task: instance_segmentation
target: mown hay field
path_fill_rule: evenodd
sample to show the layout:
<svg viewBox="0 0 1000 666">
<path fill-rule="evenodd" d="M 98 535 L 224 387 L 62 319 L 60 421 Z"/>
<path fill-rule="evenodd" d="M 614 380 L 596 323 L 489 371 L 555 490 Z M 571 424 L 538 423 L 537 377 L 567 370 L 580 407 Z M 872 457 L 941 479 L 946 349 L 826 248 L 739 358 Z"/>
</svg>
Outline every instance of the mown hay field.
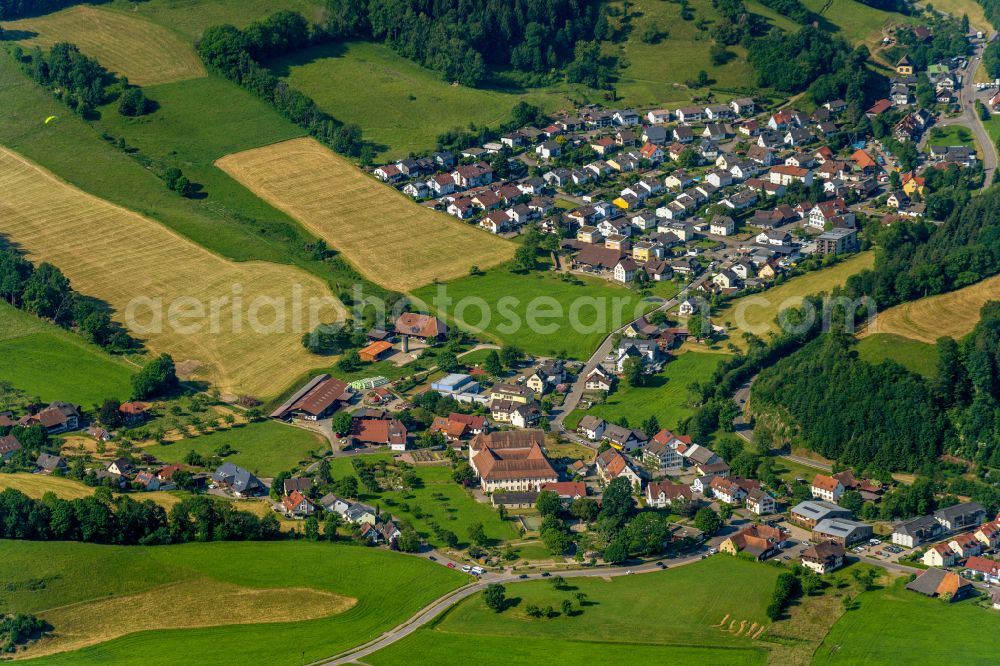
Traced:
<svg viewBox="0 0 1000 666">
<path fill-rule="evenodd" d="M 342 314 L 342 307 L 319 279 L 293 268 L 260 262 L 235 263 L 224 259 L 166 229 L 158 223 L 72 187 L 16 153 L 0 147 L 0 221 L 0 233 L 27 252 L 33 262 L 48 261 L 60 268 L 79 292 L 108 302 L 115 319 L 126 324 L 129 306 L 134 305 L 132 334 L 143 339 L 152 352 L 169 353 L 188 377 L 209 381 L 222 391 L 271 396 L 316 364 L 300 342 L 301 334 L 310 328 L 309 303 L 325 301 L 322 319 L 329 322 Z"/>
<path fill-rule="evenodd" d="M 889 333 L 927 343 L 934 343 L 939 337 L 950 336 L 957 339 L 969 333 L 979 321 L 981 308 L 989 300 L 1000 300 L 1000 274 L 956 291 L 925 298 L 895 306 L 879 314 L 871 327 L 862 333 L 860 337 L 878 333 Z"/>
<path fill-rule="evenodd" d="M 108 70 L 127 77 L 132 84 L 153 85 L 206 76 L 206 71 L 191 42 L 160 25 L 121 13 L 88 6 L 78 6 L 57 13 L 5 23 L 4 31 L 27 33 L 21 43 L 25 48 L 37 46 L 47 48 L 58 42 L 69 42 L 77 45 L 83 53 L 95 59 Z"/>
<path fill-rule="evenodd" d="M 805 297 L 822 292 L 828 293 L 835 287 L 844 285 L 849 277 L 874 266 L 874 253 L 869 251 L 857 254 L 833 266 L 795 277 L 782 284 L 764 292 L 736 299 L 716 313 L 711 314 L 714 323 L 725 325 L 729 331 L 730 341 L 741 347 L 746 345 L 741 333 L 748 331 L 762 337 L 779 330 L 775 320 L 781 310 L 800 305 Z"/>
<path fill-rule="evenodd" d="M 512 257 L 516 245 L 442 214 L 416 204 L 400 192 L 378 182 L 311 138 L 301 138 L 229 155 L 216 161 L 216 165 L 263 199 L 287 213 L 339 251 L 367 278 L 390 289 L 406 292 L 437 280 L 444 281 L 467 275 L 472 265 L 487 269 Z"/>
</svg>

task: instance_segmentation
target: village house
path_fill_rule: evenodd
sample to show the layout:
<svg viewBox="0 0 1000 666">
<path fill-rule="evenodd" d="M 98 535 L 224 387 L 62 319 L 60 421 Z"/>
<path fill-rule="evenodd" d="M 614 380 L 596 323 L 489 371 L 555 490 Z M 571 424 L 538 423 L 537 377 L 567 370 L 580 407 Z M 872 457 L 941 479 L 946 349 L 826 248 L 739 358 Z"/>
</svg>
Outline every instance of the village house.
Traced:
<svg viewBox="0 0 1000 666">
<path fill-rule="evenodd" d="M 774 513 L 777 508 L 775 498 L 761 488 L 750 488 L 747 492 L 744 501 L 745 508 L 756 515 L 766 515 Z"/>
<path fill-rule="evenodd" d="M 891 537 L 892 543 L 909 548 L 914 548 L 940 538 L 945 532 L 944 527 L 932 516 L 923 516 L 899 523 L 895 526 Z"/>
<path fill-rule="evenodd" d="M 17 451 L 22 449 L 22 446 L 18 439 L 12 435 L 8 435 L 4 436 L 0 436 L 0 462 L 2 462 L 10 459 Z"/>
<path fill-rule="evenodd" d="M 407 429 L 400 420 L 389 418 L 378 418 L 354 417 L 350 437 L 356 444 L 368 446 L 387 446 L 393 451 L 405 451 L 407 447 Z"/>
<path fill-rule="evenodd" d="M 599 477 L 606 483 L 609 483 L 616 478 L 621 477 L 627 478 L 636 491 L 641 490 L 642 480 L 638 473 L 633 469 L 626 458 L 617 450 L 613 448 L 609 448 L 597 457 L 596 463 Z"/>
<path fill-rule="evenodd" d="M 645 497 L 647 506 L 661 509 L 669 506 L 673 501 L 685 501 L 689 502 L 693 500 L 692 492 L 688 486 L 684 484 L 663 481 L 661 482 L 652 482 L 646 486 Z"/>
<path fill-rule="evenodd" d="M 603 419 L 590 414 L 582 416 L 576 431 L 591 441 L 597 441 L 602 439 L 608 424 Z"/>
<path fill-rule="evenodd" d="M 62 457 L 45 453 L 41 453 L 36 460 L 35 464 L 39 472 L 43 474 L 51 474 L 57 472 L 64 472 L 68 467 L 65 461 Z"/>
<path fill-rule="evenodd" d="M 827 475 L 817 474 L 813 479 L 810 490 L 813 497 L 815 498 L 834 503 L 838 501 L 845 491 L 844 485 L 839 480 Z"/>
<path fill-rule="evenodd" d="M 981 580 L 993 585 L 1000 584 L 1000 562 L 977 556 L 973 556 L 968 558 L 964 564 L 962 573 L 970 578 Z"/>
<path fill-rule="evenodd" d="M 606 393 L 612 389 L 613 385 L 613 378 L 600 367 L 602 366 L 596 366 L 587 376 L 585 380 L 585 390 L 592 391 L 602 391 Z"/>
<path fill-rule="evenodd" d="M 25 428 L 29 428 L 35 425 L 41 425 L 51 435 L 74 431 L 80 428 L 82 419 L 80 410 L 78 406 L 62 402 L 54 402 L 35 414 L 29 414 L 22 417 L 17 421 L 17 425 Z"/>
<path fill-rule="evenodd" d="M 843 565 L 846 553 L 844 547 L 831 541 L 825 541 L 813 545 L 803 550 L 801 554 L 802 565 L 820 575 L 824 575 L 838 569 Z"/>
<path fill-rule="evenodd" d="M 981 554 L 983 550 L 983 544 L 971 533 L 963 533 L 956 536 L 946 543 L 961 558 L 966 558 Z"/>
<path fill-rule="evenodd" d="M 690 444 L 690 438 L 681 438 L 676 436 L 664 429 L 657 433 L 644 447 L 642 455 L 644 463 L 661 474 L 680 469 L 684 466 L 684 458 L 676 449 L 679 444 Z"/>
<path fill-rule="evenodd" d="M 294 490 L 290 495 L 286 495 L 282 500 L 282 510 L 286 517 L 295 517 L 299 518 L 311 516 L 315 511 L 315 505 L 298 490 Z"/>
<path fill-rule="evenodd" d="M 988 523 L 983 524 L 974 534 L 987 549 L 993 549 L 1000 545 L 1000 520 L 995 520 Z"/>
<path fill-rule="evenodd" d="M 931 546 L 924 554 L 920 560 L 927 566 L 948 567 L 955 565 L 959 559 L 959 555 L 946 543 L 939 543 Z"/>
<path fill-rule="evenodd" d="M 225 462 L 211 475 L 212 482 L 220 488 L 226 490 L 236 497 L 249 497 L 261 494 L 266 490 L 265 486 L 250 472 L 232 463 Z"/>
</svg>

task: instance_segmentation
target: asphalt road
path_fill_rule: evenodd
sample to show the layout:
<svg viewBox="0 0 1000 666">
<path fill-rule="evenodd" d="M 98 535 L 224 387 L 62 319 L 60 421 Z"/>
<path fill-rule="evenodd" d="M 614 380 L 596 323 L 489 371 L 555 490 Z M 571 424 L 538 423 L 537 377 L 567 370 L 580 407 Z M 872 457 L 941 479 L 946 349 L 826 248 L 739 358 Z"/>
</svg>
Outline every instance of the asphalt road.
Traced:
<svg viewBox="0 0 1000 666">
<path fill-rule="evenodd" d="M 461 601 L 485 589 L 489 584 L 522 582 L 521 574 L 507 572 L 499 573 L 490 572 L 471 583 L 439 598 L 406 621 L 369 642 L 346 651 L 327 660 L 317 662 L 312 666 L 336 666 L 344 664 L 356 663 L 368 656 L 408 636 L 431 621 L 445 611 Z M 552 572 L 564 578 L 607 577 L 649 573 L 662 570 L 653 562 L 631 567 L 603 568 L 593 568 Z M 668 569 L 693 563 L 702 559 L 707 546 L 691 556 L 665 561 Z M 527 574 L 528 579 L 541 579 L 542 574 Z M 447 562 L 447 558 L 442 557 L 438 560 Z"/>
<path fill-rule="evenodd" d="M 628 322 L 623 326 L 608 334 L 580 372 L 570 391 L 567 395 L 559 411 L 551 421 L 552 429 L 559 431 L 563 431 L 565 418 L 577 407 L 583 395 L 585 386 L 585 379 L 608 355 L 612 350 L 612 342 L 614 337 L 622 332 L 630 325 L 639 319 L 638 318 Z M 708 279 L 708 271 L 687 286 L 671 299 L 665 302 L 653 311 L 662 311 L 671 309 L 682 301 L 690 291 L 696 288 Z"/>
<path fill-rule="evenodd" d="M 983 188 L 991 186 L 998 163 L 997 149 L 976 111 L 974 101 L 977 97 L 974 80 L 976 72 L 981 65 L 982 46 L 977 45 L 974 55 L 970 60 L 963 77 L 963 85 L 958 94 L 958 98 L 963 110 L 962 116 L 942 121 L 939 125 L 963 125 L 972 130 L 981 149 L 985 176 Z M 990 42 L 988 36 L 986 43 Z"/>
</svg>

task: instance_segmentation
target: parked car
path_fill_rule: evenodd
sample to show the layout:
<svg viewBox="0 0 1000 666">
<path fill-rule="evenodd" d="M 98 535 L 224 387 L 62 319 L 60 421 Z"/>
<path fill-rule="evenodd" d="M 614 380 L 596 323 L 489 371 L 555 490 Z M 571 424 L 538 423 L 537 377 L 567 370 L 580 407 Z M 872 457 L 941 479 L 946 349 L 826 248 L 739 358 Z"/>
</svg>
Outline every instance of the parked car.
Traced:
<svg viewBox="0 0 1000 666">
<path fill-rule="evenodd" d="M 448 562 L 447 565 L 448 568 L 452 568 L 453 569 L 455 568 L 455 564 L 452 562 Z"/>
<path fill-rule="evenodd" d="M 462 571 L 466 573 L 470 573 L 472 568 L 471 566 L 467 565 L 463 565 L 461 568 Z"/>
</svg>

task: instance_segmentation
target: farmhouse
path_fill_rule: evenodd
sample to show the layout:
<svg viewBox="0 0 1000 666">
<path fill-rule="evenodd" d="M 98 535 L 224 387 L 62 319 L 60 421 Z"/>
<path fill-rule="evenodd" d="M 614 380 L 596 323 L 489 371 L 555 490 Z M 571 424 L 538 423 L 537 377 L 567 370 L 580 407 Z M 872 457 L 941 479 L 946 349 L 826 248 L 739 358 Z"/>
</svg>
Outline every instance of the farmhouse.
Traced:
<svg viewBox="0 0 1000 666">
<path fill-rule="evenodd" d="M 502 506 L 508 509 L 531 509 L 535 507 L 539 495 L 539 491 L 513 491 L 511 492 L 493 492 L 490 497 L 491 504 L 495 507 Z"/>
<path fill-rule="evenodd" d="M 590 414 L 582 416 L 577 428 L 577 431 L 589 440 L 594 441 L 602 439 L 607 426 L 607 422 L 600 418 Z"/>
<path fill-rule="evenodd" d="M 844 485 L 839 480 L 827 475 L 817 474 L 814 478 L 811 487 L 811 493 L 813 497 L 828 502 L 837 502 L 845 491 Z"/>
<path fill-rule="evenodd" d="M 41 453 L 36 460 L 36 466 L 41 473 L 46 474 L 50 474 L 58 470 L 66 471 L 67 467 L 65 460 L 61 457 L 45 453 Z"/>
<path fill-rule="evenodd" d="M 541 486 L 541 491 L 546 492 L 553 492 L 564 502 L 572 501 L 587 496 L 587 487 L 582 481 L 565 481 L 563 482 L 554 482 L 546 483 Z"/>
<path fill-rule="evenodd" d="M 477 435 L 486 431 L 488 424 L 486 417 L 479 415 L 472 415 L 453 412 L 446 417 L 435 417 L 430 429 L 430 433 L 442 432 L 449 441 L 457 441 L 469 435 Z"/>
<path fill-rule="evenodd" d="M 405 451 L 407 447 L 407 429 L 398 419 L 371 418 L 354 418 L 352 425 L 351 436 L 355 442 L 365 445 L 382 446 L 389 446 L 392 451 Z"/>
<path fill-rule="evenodd" d="M 16 452 L 22 448 L 21 443 L 12 435 L 8 435 L 6 436 L 0 436 L 0 462 L 7 460 L 13 456 Z"/>
<path fill-rule="evenodd" d="M 326 374 L 316 376 L 281 406 L 271 413 L 271 417 L 284 420 L 290 418 L 314 421 L 328 417 L 340 407 L 349 402 L 353 396 L 353 392 L 347 384 L 339 379 L 333 378 Z"/>
<path fill-rule="evenodd" d="M 80 427 L 81 415 L 79 407 L 68 403 L 60 402 L 53 402 L 46 408 L 34 414 L 25 415 L 17 421 L 17 425 L 27 428 L 40 424 L 50 434 L 58 434 L 75 430 Z"/>
<path fill-rule="evenodd" d="M 756 525 L 744 529 L 723 541 L 718 548 L 720 552 L 735 555 L 741 552 L 745 552 L 760 561 L 765 560 L 779 553 L 783 542 L 787 537 L 787 533 L 779 528 L 770 527 L 765 525 Z"/>
<path fill-rule="evenodd" d="M 430 315 L 408 312 L 399 316 L 394 323 L 394 330 L 399 335 L 404 336 L 404 343 L 406 338 L 412 338 L 426 342 L 442 340 L 447 333 L 448 328 L 441 320 Z"/>
<path fill-rule="evenodd" d="M 600 366 L 596 366 L 585 379 L 585 389 L 589 391 L 598 391 L 609 392 L 613 385 L 612 379 Z"/>
<path fill-rule="evenodd" d="M 917 578 L 906 585 L 906 589 L 932 597 L 940 597 L 954 602 L 975 593 L 975 589 L 971 582 L 963 579 L 957 574 L 938 568 L 931 568 L 920 574 Z"/>
</svg>

